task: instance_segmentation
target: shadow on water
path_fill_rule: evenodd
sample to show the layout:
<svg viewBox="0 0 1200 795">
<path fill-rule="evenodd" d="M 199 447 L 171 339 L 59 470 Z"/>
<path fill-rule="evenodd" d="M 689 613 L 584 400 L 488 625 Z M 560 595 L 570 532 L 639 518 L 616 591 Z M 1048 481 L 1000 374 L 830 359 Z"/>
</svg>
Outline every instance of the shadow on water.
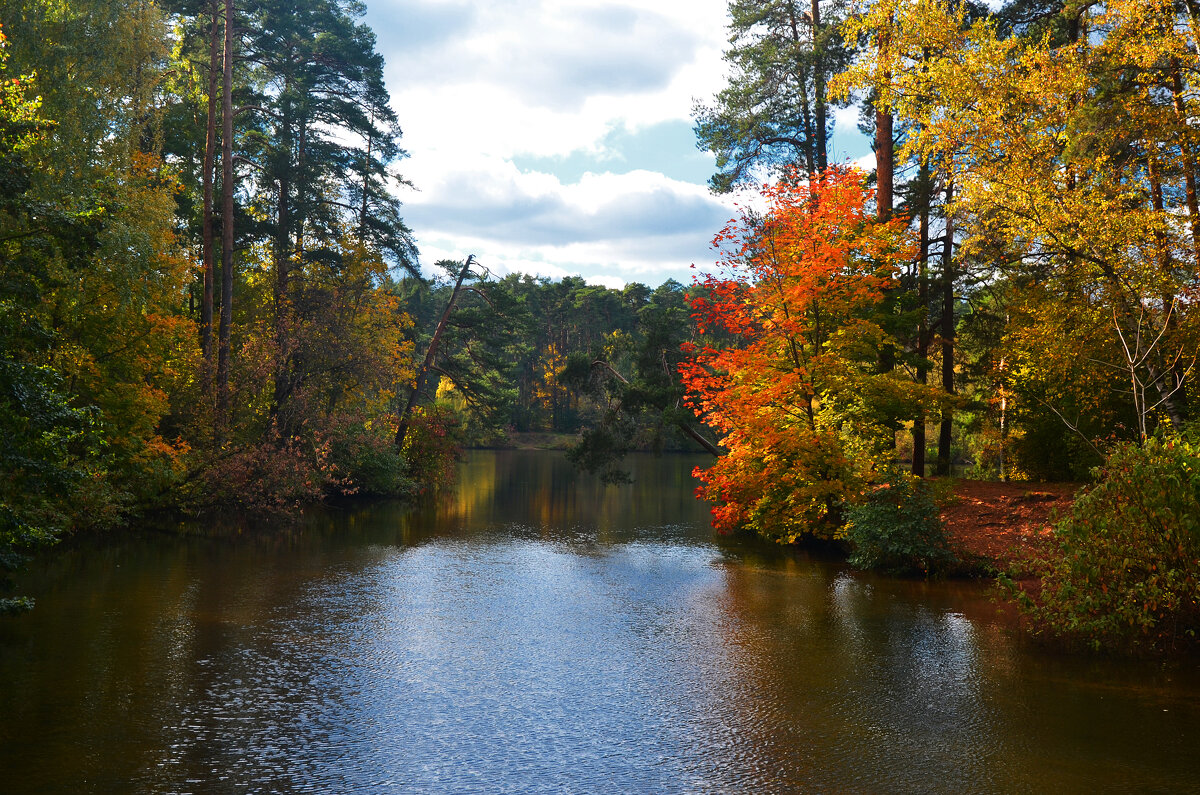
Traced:
<svg viewBox="0 0 1200 795">
<path fill-rule="evenodd" d="M 1194 668 L 1053 655 L 1028 645 L 997 620 L 987 590 L 977 584 L 888 580 L 760 543 L 714 538 L 689 473 L 703 459 L 638 457 L 631 486 L 607 487 L 573 472 L 559 453 L 504 451 L 470 453 L 455 490 L 416 509 L 381 501 L 314 511 L 291 525 L 193 528 L 189 534 L 83 541 L 45 559 L 21 586 L 39 599 L 37 611 L 0 625 L 0 792 L 747 792 L 858 791 L 862 792 L 1188 791 L 1200 780 L 1200 680 Z"/>
</svg>

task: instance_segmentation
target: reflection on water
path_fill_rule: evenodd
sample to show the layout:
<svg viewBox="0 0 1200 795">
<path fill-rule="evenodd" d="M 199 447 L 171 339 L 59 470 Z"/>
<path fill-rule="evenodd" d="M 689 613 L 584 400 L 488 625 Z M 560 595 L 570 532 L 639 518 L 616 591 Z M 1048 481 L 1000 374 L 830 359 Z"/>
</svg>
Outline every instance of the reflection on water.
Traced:
<svg viewBox="0 0 1200 795">
<path fill-rule="evenodd" d="M 851 573 L 838 565 L 711 537 L 705 508 L 693 499 L 689 458 L 637 459 L 634 485 L 608 488 L 574 474 L 558 455 L 541 453 L 472 453 L 456 492 L 415 512 L 385 502 L 311 515 L 301 526 L 81 544 L 46 562 L 23 586 L 39 598 L 35 613 L 0 623 L 0 792 L 685 792 L 1190 790 L 1200 781 L 1200 679 L 1193 668 L 1060 657 L 1029 647 L 992 619 L 994 608 L 977 585 L 904 582 Z"/>
</svg>

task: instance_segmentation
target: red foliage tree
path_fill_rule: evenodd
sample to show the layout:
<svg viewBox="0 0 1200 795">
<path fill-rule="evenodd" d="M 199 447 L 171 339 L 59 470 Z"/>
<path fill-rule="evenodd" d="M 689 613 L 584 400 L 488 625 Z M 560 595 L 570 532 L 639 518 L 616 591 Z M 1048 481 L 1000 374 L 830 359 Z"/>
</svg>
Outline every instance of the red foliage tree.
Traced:
<svg viewBox="0 0 1200 795">
<path fill-rule="evenodd" d="M 762 213 L 745 211 L 716 236 L 713 244 L 722 252 L 721 273 L 700 276 L 701 294 L 690 303 L 701 332 L 729 343 L 685 346 L 688 357 L 680 366 L 689 406 L 722 435 L 722 444 L 729 452 L 708 469 L 695 472 L 703 483 L 697 494 L 714 502 L 714 525 L 722 532 L 745 526 L 788 543 L 806 535 L 834 537 L 841 527 L 841 507 L 858 497 L 893 453 L 890 443 L 896 416 L 912 416 L 922 401 L 932 401 L 937 392 L 913 383 L 900 372 L 879 372 L 880 346 L 897 344 L 878 322 L 884 291 L 896 279 L 897 263 L 913 255 L 903 220 L 879 221 L 866 211 L 871 197 L 861 172 L 838 167 L 806 184 L 793 173 L 761 190 L 768 208 Z"/>
</svg>

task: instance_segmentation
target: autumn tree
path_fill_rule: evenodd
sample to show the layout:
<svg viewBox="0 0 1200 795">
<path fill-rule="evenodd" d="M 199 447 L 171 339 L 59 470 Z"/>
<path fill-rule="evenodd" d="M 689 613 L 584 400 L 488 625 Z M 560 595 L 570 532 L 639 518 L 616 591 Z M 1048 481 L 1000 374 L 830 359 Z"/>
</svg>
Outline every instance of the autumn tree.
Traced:
<svg viewBox="0 0 1200 795">
<path fill-rule="evenodd" d="M 1190 16 L 1166 3 L 1138 1 L 1064 8 L 1065 28 L 1029 23 L 1005 26 L 993 19 L 972 21 L 963 5 L 922 0 L 888 5 L 894 21 L 892 102 L 905 115 L 921 121 L 908 147 L 926 162 L 937 163 L 955 190 L 952 216 L 960 222 L 964 258 L 990 258 L 991 284 L 1007 283 L 1006 296 L 1022 304 L 1010 317 L 1034 316 L 1033 325 L 1048 332 L 1065 309 L 1091 324 L 1045 345 L 1047 357 L 1022 358 L 1028 365 L 1014 372 L 1030 377 L 1072 350 L 1075 337 L 1107 338 L 1107 344 L 1091 351 L 1088 366 L 1123 374 L 1128 412 L 1122 425 L 1135 437 L 1144 437 L 1159 416 L 1178 429 L 1189 416 L 1189 383 L 1194 373 L 1195 332 L 1189 310 L 1197 278 L 1194 145 L 1186 90 L 1197 64 Z M 1078 418 L 1065 403 L 1046 399 L 1040 410 L 1064 420 L 1064 428 L 1078 427 Z M 1046 300 L 1027 301 L 1033 290 Z"/>
<path fill-rule="evenodd" d="M 169 55 L 168 21 L 154 5 L 89 0 L 68 5 L 36 2 L 0 4 L 0 17 L 10 38 L 11 68 L 18 74 L 36 73 L 41 115 L 51 126 L 24 154 L 26 183 L 13 199 L 3 258 L 6 271 L 24 273 L 17 280 L 30 286 L 28 321 L 41 326 L 39 363 L 57 372 L 73 407 L 93 407 L 107 442 L 88 485 L 95 490 L 87 499 L 76 497 L 79 521 L 111 522 L 126 507 L 151 498 L 178 474 L 186 444 L 163 422 L 172 412 L 172 395 L 185 395 L 199 361 L 196 328 L 182 315 L 180 303 L 189 276 L 188 263 L 176 241 L 174 212 L 176 181 L 161 155 L 160 95 Z"/>
<path fill-rule="evenodd" d="M 761 217 L 746 213 L 720 233 L 715 241 L 725 252 L 721 273 L 703 277 L 704 296 L 691 301 L 701 332 L 713 329 L 733 336 L 732 344 L 693 346 L 681 369 L 690 407 L 722 436 L 720 442 L 729 452 L 706 470 L 699 470 L 703 495 L 714 502 L 714 524 L 724 531 L 743 526 L 788 543 L 804 536 L 834 537 L 841 527 L 844 505 L 857 499 L 891 457 L 892 424 L 897 416 L 911 415 L 919 404 L 934 405 L 935 396 L 895 372 L 880 372 L 877 365 L 880 347 L 894 343 L 881 324 L 880 307 L 901 261 L 912 255 L 902 222 L 873 219 L 861 172 L 836 168 L 808 184 L 792 175 L 762 190 L 769 209 Z"/>
</svg>

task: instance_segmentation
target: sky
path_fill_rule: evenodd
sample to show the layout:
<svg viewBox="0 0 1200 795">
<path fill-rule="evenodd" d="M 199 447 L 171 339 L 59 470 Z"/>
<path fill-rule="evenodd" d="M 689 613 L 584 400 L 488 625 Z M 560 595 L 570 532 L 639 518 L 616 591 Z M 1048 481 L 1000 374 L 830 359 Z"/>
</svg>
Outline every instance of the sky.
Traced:
<svg viewBox="0 0 1200 795">
<path fill-rule="evenodd" d="M 725 0 L 557 0 L 367 0 L 366 22 L 375 30 L 393 105 L 404 132 L 402 144 L 410 155 L 398 167 L 414 188 L 402 192 L 404 218 L 416 235 L 423 270 L 430 275 L 438 259 L 462 260 L 471 253 L 496 276 L 516 271 L 554 278 L 579 274 L 589 282 L 617 288 L 635 280 L 655 287 L 670 277 L 688 284 L 694 272 L 713 266 L 712 238 L 734 214 L 736 197 L 711 195 L 706 183 L 716 167 L 712 154 L 697 149 L 690 119 L 695 99 L 708 102 L 727 80 L 722 55 L 727 43 Z M 866 154 L 866 144 L 854 130 L 854 111 L 840 114 L 832 152 L 853 158 Z"/>
</svg>

